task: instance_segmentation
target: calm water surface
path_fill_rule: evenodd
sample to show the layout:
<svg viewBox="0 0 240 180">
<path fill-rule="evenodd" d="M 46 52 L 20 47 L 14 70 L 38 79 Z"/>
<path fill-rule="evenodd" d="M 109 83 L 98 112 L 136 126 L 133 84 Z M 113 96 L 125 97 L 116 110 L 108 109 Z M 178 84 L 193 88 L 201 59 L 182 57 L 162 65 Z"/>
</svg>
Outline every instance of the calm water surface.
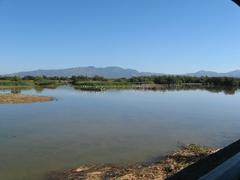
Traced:
<svg viewBox="0 0 240 180">
<path fill-rule="evenodd" d="M 56 97 L 57 101 L 44 103 L 9 105 L 0 105 L 0 180 L 26 180 L 43 179 L 44 174 L 50 171 L 76 167 L 82 164 L 101 163 L 134 163 L 148 160 L 155 157 L 164 155 L 168 152 L 177 149 L 179 145 L 191 143 L 195 143 L 217 147 L 222 147 L 236 140 L 240 137 L 240 94 L 238 90 L 234 95 L 226 95 L 223 93 L 214 93 L 203 90 L 173 91 L 162 92 L 160 91 L 142 91 L 130 90 L 99 92 L 88 92 L 76 91 L 69 87 L 61 87 L 55 90 L 45 90 L 41 92 L 37 92 L 34 90 L 25 90 L 21 93 L 28 94 L 47 95 Z"/>
</svg>

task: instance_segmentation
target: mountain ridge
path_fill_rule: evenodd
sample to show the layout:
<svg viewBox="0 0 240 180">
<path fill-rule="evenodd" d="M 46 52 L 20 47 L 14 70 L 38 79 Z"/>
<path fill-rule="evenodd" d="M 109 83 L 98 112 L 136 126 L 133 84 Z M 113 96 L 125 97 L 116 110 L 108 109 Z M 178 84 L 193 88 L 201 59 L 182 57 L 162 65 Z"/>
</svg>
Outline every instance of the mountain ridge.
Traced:
<svg viewBox="0 0 240 180">
<path fill-rule="evenodd" d="M 223 73 L 219 73 L 214 71 L 209 71 L 202 70 L 198 71 L 194 73 L 188 73 L 185 75 L 199 77 L 203 76 L 214 77 L 231 77 L 240 78 L 240 70 L 236 70 Z"/>
<path fill-rule="evenodd" d="M 8 76 L 21 76 L 19 77 L 28 76 L 47 76 L 51 77 L 56 76 L 63 76 L 67 77 L 76 76 L 87 76 L 91 77 L 96 76 L 101 76 L 107 78 L 129 78 L 135 76 L 142 76 L 159 75 L 158 73 L 142 72 L 137 71 L 137 70 L 126 68 L 122 68 L 117 66 L 99 67 L 89 66 L 85 66 L 87 67 L 78 67 L 59 69 L 50 69 L 46 70 L 42 69 L 31 71 L 27 71 L 9 74 L 5 75 Z"/>
<path fill-rule="evenodd" d="M 21 76 L 19 77 L 28 76 L 47 76 L 51 77 L 56 76 L 63 76 L 67 77 L 76 76 L 87 76 L 91 77 L 96 76 L 101 76 L 107 78 L 128 78 L 136 76 L 143 76 L 160 75 L 164 75 L 163 73 L 141 72 L 134 69 L 126 68 L 122 68 L 117 66 L 99 67 L 90 66 L 87 66 L 83 67 L 78 67 L 59 69 L 48 69 L 46 70 L 42 69 L 31 71 L 27 71 L 9 74 L 4 75 L 7 76 Z M 182 75 L 198 77 L 204 76 L 213 77 L 231 77 L 240 78 L 240 70 L 236 70 L 224 73 L 220 73 L 213 71 L 212 71 L 201 70 L 196 72 L 192 73 L 180 74 L 177 75 Z M 170 74 L 164 74 L 167 75 L 172 75 Z"/>
</svg>

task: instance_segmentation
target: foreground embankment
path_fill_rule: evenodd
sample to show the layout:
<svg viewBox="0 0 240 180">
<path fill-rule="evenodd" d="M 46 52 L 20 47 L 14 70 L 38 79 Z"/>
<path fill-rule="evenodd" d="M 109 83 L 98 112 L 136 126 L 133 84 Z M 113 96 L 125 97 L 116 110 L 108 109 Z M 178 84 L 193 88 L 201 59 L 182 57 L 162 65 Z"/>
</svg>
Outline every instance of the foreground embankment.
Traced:
<svg viewBox="0 0 240 180">
<path fill-rule="evenodd" d="M 47 180 L 76 180 L 80 179 L 93 180 L 91 179 L 98 180 L 102 180 L 106 179 L 113 180 L 125 180 L 129 179 L 134 180 L 142 179 L 140 180 L 159 179 L 164 179 L 178 172 L 184 168 L 211 154 L 216 152 L 218 150 L 211 148 L 192 144 L 183 147 L 179 150 L 167 156 L 163 159 L 150 163 L 145 163 L 127 166 L 113 165 L 87 165 L 81 166 L 77 168 L 60 172 L 53 172 L 49 173 L 46 177 Z"/>
<path fill-rule="evenodd" d="M 52 97 L 44 96 L 34 96 L 30 95 L 16 94 L 0 94 L 0 104 L 14 104 L 27 103 L 44 102 L 51 101 L 55 98 Z"/>
</svg>

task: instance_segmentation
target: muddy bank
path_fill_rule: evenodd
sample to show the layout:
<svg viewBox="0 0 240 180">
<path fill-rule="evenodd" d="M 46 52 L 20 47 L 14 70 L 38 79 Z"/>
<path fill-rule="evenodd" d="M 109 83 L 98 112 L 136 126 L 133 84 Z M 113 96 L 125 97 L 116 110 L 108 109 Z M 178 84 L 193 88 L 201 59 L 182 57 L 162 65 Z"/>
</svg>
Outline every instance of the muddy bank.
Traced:
<svg viewBox="0 0 240 180">
<path fill-rule="evenodd" d="M 34 96 L 30 95 L 16 94 L 0 94 L 0 104 L 14 104 L 27 103 L 44 102 L 51 101 L 55 99 L 53 97 L 43 96 Z"/>
<path fill-rule="evenodd" d="M 75 169 L 68 170 L 61 172 L 52 172 L 46 175 L 46 180 L 77 180 L 81 179 L 92 180 L 103 180 L 107 179 L 112 180 L 126 180 L 130 179 L 133 180 L 137 180 L 141 179 L 142 180 L 157 179 L 159 180 L 164 179 L 178 172 L 184 168 L 213 153 L 218 150 L 211 148 L 192 144 L 183 147 L 179 150 L 171 154 L 166 156 L 163 160 L 159 160 L 151 163 L 145 164 L 139 164 L 127 166 L 114 165 L 110 164 L 106 165 L 87 165 L 81 166 Z"/>
</svg>

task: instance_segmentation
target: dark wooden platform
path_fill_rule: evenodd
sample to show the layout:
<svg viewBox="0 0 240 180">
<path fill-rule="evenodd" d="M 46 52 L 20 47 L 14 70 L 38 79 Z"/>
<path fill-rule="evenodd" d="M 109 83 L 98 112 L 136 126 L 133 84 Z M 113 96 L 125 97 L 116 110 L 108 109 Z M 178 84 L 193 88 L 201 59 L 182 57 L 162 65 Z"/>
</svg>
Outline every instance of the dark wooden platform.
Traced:
<svg viewBox="0 0 240 180">
<path fill-rule="evenodd" d="M 189 166 L 173 176 L 167 179 L 170 180 L 193 180 L 198 179 L 211 171 L 222 164 L 235 155 L 240 152 L 240 140 L 238 140 L 230 145 L 207 157 L 206 158 L 201 160 L 194 164 Z M 240 173 L 240 168 L 239 171 Z"/>
<path fill-rule="evenodd" d="M 240 0 L 233 0 L 234 2 L 240 6 Z"/>
</svg>

